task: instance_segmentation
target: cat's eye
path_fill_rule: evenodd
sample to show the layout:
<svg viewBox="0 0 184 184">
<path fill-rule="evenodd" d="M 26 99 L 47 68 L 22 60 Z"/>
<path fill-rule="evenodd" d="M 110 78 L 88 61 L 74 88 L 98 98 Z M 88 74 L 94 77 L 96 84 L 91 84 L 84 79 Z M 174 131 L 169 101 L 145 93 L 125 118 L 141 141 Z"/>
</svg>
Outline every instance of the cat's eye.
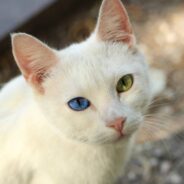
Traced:
<svg viewBox="0 0 184 184">
<path fill-rule="evenodd" d="M 69 101 L 68 104 L 68 105 L 72 110 L 77 111 L 82 111 L 86 109 L 90 106 L 90 104 L 89 100 L 86 99 L 82 97 L 79 97 L 75 98 Z"/>
<path fill-rule="evenodd" d="M 134 81 L 133 76 L 132 74 L 128 74 L 126 75 L 121 78 L 120 79 L 117 84 L 116 89 L 118 93 L 122 93 L 128 91 L 130 89 L 131 89 L 132 86 Z"/>
</svg>

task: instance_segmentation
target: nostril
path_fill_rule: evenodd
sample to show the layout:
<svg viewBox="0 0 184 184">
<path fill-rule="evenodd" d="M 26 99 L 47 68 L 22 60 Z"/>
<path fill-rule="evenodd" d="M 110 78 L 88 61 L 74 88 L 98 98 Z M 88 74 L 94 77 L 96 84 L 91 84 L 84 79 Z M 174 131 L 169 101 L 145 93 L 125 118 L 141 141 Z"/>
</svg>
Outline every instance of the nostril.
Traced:
<svg viewBox="0 0 184 184">
<path fill-rule="evenodd" d="M 116 118 L 116 119 L 109 123 L 108 123 L 107 127 L 115 129 L 116 131 L 122 135 L 123 128 L 125 121 L 126 123 L 126 118 L 122 117 L 118 118 Z"/>
</svg>

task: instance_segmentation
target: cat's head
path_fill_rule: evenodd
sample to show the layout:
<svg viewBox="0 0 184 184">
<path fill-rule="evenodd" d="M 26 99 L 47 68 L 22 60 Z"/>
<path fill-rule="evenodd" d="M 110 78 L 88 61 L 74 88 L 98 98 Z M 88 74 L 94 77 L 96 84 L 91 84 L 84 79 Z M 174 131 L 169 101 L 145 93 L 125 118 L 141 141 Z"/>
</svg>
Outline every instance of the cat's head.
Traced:
<svg viewBox="0 0 184 184">
<path fill-rule="evenodd" d="M 37 100 L 46 117 L 52 125 L 68 138 L 83 142 L 102 144 L 116 141 L 121 138 L 122 140 L 134 134 L 143 120 L 143 115 L 150 101 L 150 90 L 149 81 L 147 73 L 147 66 L 144 58 L 136 47 L 135 39 L 129 19 L 126 11 L 120 0 L 104 0 L 102 4 L 96 28 L 93 34 L 85 41 L 81 43 L 72 45 L 60 51 L 53 50 L 35 38 L 26 34 L 21 33 L 12 35 L 13 53 L 16 61 L 23 75 L 27 81 L 32 87 Z"/>
</svg>

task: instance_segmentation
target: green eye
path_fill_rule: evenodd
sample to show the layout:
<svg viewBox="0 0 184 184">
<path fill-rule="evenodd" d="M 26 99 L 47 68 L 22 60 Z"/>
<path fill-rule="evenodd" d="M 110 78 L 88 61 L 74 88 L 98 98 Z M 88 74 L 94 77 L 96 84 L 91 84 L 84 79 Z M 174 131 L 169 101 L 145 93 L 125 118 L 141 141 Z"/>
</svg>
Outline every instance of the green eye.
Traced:
<svg viewBox="0 0 184 184">
<path fill-rule="evenodd" d="M 134 81 L 133 80 L 133 75 L 129 74 L 124 76 L 118 81 L 116 89 L 118 93 L 122 93 L 128 91 L 132 86 Z"/>
</svg>

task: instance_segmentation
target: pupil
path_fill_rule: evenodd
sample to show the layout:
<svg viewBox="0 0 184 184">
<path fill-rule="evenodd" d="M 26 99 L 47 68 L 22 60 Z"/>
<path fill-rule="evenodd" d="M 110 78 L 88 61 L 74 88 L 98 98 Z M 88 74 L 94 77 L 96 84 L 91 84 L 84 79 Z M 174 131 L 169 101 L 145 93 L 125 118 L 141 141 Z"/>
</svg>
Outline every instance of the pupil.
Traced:
<svg viewBox="0 0 184 184">
<path fill-rule="evenodd" d="M 79 106 L 81 106 L 81 101 L 82 100 L 78 99 L 76 100 Z"/>
<path fill-rule="evenodd" d="M 122 85 L 125 86 L 126 86 L 126 84 L 125 80 L 126 79 L 122 80 Z"/>
<path fill-rule="evenodd" d="M 123 79 L 121 81 L 121 86 L 124 87 L 127 85 L 126 81 L 127 80 Z"/>
</svg>

